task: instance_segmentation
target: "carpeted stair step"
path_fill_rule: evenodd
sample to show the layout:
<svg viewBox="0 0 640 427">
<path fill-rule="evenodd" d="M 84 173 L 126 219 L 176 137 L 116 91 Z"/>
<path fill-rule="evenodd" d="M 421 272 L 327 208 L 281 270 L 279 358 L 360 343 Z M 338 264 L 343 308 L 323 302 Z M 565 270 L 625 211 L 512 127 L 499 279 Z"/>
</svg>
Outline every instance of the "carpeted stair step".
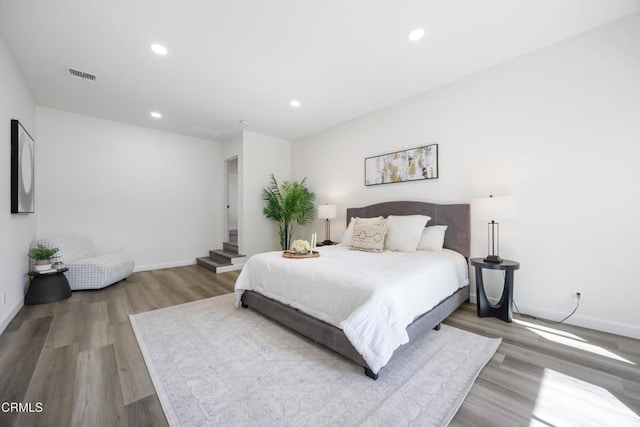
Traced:
<svg viewBox="0 0 640 427">
<path fill-rule="evenodd" d="M 208 257 L 201 257 L 196 259 L 197 264 L 208 269 L 213 271 L 216 273 L 223 273 L 229 271 L 233 271 L 241 269 L 244 263 L 237 264 L 225 263 L 219 263 L 212 260 Z"/>
<path fill-rule="evenodd" d="M 223 251 L 238 254 L 238 250 L 239 248 L 237 244 L 228 242 L 223 242 Z"/>
<path fill-rule="evenodd" d="M 217 263 L 224 264 L 228 263 L 233 264 L 238 264 L 246 262 L 246 256 L 240 254 L 223 250 L 212 250 L 208 252 L 210 253 L 209 258 L 213 261 Z"/>
</svg>

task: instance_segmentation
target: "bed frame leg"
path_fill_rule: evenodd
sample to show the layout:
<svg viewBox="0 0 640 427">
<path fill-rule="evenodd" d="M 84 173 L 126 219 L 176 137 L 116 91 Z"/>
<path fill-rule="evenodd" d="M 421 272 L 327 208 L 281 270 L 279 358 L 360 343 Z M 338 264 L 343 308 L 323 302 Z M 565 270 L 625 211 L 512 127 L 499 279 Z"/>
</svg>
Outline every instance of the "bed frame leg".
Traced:
<svg viewBox="0 0 640 427">
<path fill-rule="evenodd" d="M 364 371 L 365 375 L 374 380 L 376 380 L 378 379 L 378 375 L 377 373 L 373 373 L 373 371 L 367 367 L 364 367 Z"/>
<path fill-rule="evenodd" d="M 243 302 L 241 304 L 242 308 L 248 308 L 248 305 Z"/>
<path fill-rule="evenodd" d="M 438 323 L 433 329 L 437 331 L 439 331 L 441 328 L 441 323 Z"/>
</svg>

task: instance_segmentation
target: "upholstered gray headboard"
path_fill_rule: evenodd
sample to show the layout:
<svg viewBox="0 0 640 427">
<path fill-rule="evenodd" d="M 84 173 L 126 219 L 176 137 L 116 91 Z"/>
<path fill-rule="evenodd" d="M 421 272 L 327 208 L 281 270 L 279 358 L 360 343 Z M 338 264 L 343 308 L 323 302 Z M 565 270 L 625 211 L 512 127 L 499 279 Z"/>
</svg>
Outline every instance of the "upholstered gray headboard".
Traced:
<svg viewBox="0 0 640 427">
<path fill-rule="evenodd" d="M 458 252 L 466 257 L 470 256 L 470 204 L 437 204 L 425 202 L 411 201 L 398 201 L 396 202 L 387 202 L 375 204 L 359 208 L 347 208 L 347 227 L 352 217 L 359 217 L 363 218 L 368 217 L 395 215 L 416 215 L 414 214 L 426 215 L 432 218 L 427 225 L 448 225 L 445 236 L 444 247 Z"/>
</svg>

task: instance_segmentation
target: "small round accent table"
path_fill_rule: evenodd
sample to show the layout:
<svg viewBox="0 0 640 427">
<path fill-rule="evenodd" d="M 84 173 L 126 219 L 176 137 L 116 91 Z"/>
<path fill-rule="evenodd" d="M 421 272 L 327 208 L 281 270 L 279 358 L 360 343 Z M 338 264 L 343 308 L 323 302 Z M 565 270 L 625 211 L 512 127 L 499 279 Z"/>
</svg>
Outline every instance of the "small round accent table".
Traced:
<svg viewBox="0 0 640 427">
<path fill-rule="evenodd" d="M 42 272 L 30 272 L 26 273 L 31 277 L 29 288 L 25 296 L 25 305 L 30 305 L 43 304 L 62 300 L 71 297 L 71 292 L 69 283 L 66 277 L 63 273 L 69 270 L 67 267 L 57 270 Z"/>
<path fill-rule="evenodd" d="M 511 324 L 512 320 L 513 281 L 514 273 L 520 266 L 519 262 L 504 259 L 499 263 L 485 262 L 483 258 L 470 258 L 471 265 L 475 267 L 477 302 L 477 313 L 479 317 L 484 317 L 493 316 Z M 484 289 L 483 274 L 482 269 L 489 269 L 505 271 L 505 278 L 503 292 L 499 302 L 493 306 L 488 300 Z"/>
</svg>

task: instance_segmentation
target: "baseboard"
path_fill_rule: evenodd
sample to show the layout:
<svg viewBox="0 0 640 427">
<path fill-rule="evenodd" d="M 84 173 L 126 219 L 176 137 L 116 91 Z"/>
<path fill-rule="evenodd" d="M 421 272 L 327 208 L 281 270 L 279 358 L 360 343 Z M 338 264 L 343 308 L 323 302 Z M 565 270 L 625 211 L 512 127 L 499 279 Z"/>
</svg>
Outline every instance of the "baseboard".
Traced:
<svg viewBox="0 0 640 427">
<path fill-rule="evenodd" d="M 175 261 L 166 263 L 152 264 L 141 265 L 135 267 L 134 272 L 138 272 L 145 271 L 162 269 L 192 265 L 196 264 L 195 257 L 194 259 L 179 261 Z"/>
<path fill-rule="evenodd" d="M 636 339 L 640 339 L 640 326 L 615 322 L 606 320 L 598 319 L 580 315 L 580 308 L 571 318 L 569 318 L 564 323 L 623 336 Z M 519 303 L 518 307 L 522 313 L 529 314 L 543 319 L 556 321 L 562 319 L 568 315 L 570 311 L 564 313 Z M 470 294 L 470 302 L 476 304 L 477 299 L 476 294 Z M 488 298 L 493 305 L 499 302 L 499 298 Z M 514 313 L 516 312 L 514 306 Z"/>
<path fill-rule="evenodd" d="M 23 307 L 24 303 L 23 299 L 20 299 L 17 303 L 7 314 L 0 324 L 0 334 L 2 333 L 13 319 L 20 309 Z"/>
</svg>

